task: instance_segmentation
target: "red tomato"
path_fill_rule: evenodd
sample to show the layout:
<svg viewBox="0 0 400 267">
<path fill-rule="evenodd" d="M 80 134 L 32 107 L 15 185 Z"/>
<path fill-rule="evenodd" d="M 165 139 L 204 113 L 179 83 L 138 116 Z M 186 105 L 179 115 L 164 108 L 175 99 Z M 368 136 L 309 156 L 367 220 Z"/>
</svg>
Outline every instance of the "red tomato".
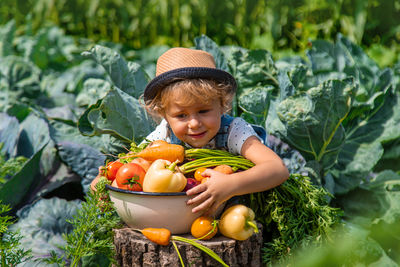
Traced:
<svg viewBox="0 0 400 267">
<path fill-rule="evenodd" d="M 124 165 L 124 164 L 118 161 L 115 161 L 107 163 L 105 176 L 106 176 L 108 180 L 112 181 L 116 178 L 116 174 L 120 167 Z"/>
<path fill-rule="evenodd" d="M 146 173 L 144 169 L 139 165 L 135 163 L 127 163 L 120 167 L 116 175 L 116 182 L 118 186 L 118 188 L 123 189 L 134 191 L 142 191 L 142 188 L 144 177 Z"/>
</svg>

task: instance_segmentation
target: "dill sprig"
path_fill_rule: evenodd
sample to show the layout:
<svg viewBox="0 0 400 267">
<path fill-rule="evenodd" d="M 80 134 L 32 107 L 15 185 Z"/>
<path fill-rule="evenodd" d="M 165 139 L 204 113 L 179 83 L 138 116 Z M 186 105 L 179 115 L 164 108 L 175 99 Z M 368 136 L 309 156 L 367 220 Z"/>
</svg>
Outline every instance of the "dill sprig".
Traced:
<svg viewBox="0 0 400 267">
<path fill-rule="evenodd" d="M 74 230 L 69 234 L 64 237 L 67 242 L 65 249 L 67 258 L 71 259 L 71 267 L 79 266 L 82 258 L 86 256 L 92 256 L 96 254 L 102 255 L 106 255 L 108 259 L 113 260 L 114 253 L 113 238 L 113 234 L 112 230 L 120 222 L 119 217 L 115 215 L 115 211 L 110 203 L 103 203 L 100 208 L 98 197 L 98 194 L 87 193 L 86 201 L 73 219 L 68 221 L 70 223 L 74 226 Z"/>
<path fill-rule="evenodd" d="M 59 257 L 54 253 L 51 254 L 51 258 L 46 260 L 47 263 L 56 263 L 63 266 L 69 266 L 73 267 L 82 265 L 84 258 L 96 256 L 107 259 L 109 263 L 114 263 L 115 248 L 113 244 L 113 229 L 118 227 L 120 223 L 120 219 L 108 197 L 105 198 L 106 190 L 101 189 L 107 184 L 106 179 L 101 179 L 96 187 L 99 190 L 95 192 L 89 192 L 85 198 L 85 202 L 82 202 L 82 206 L 72 220 L 67 221 L 73 225 L 73 232 L 62 236 L 66 241 L 66 245 L 61 248 L 65 253 L 63 258 Z"/>
<path fill-rule="evenodd" d="M 15 266 L 28 260 L 32 257 L 31 250 L 26 250 L 20 247 L 21 246 L 20 241 L 22 237 L 17 230 L 17 232 L 8 231 L 9 226 L 13 224 L 15 221 L 12 216 L 6 215 L 11 209 L 9 205 L 2 204 L 0 200 L 0 267 Z"/>
<path fill-rule="evenodd" d="M 322 188 L 313 185 L 308 177 L 297 174 L 291 174 L 290 178 L 284 183 L 277 187 L 267 191 L 248 195 L 246 199 L 248 205 L 255 211 L 257 220 L 263 224 L 264 245 L 262 254 L 264 263 L 269 264 L 280 261 L 285 256 L 290 255 L 292 250 L 308 243 L 319 242 L 327 238 L 329 234 L 333 231 L 333 226 L 339 223 L 342 213 L 340 209 L 334 208 L 328 205 L 327 198 L 330 194 Z"/>
</svg>

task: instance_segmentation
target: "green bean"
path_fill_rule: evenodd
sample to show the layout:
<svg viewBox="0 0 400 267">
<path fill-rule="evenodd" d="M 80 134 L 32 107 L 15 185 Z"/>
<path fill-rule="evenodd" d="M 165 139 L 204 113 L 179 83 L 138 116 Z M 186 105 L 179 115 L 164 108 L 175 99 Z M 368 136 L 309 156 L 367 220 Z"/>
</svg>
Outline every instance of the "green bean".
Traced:
<svg viewBox="0 0 400 267">
<path fill-rule="evenodd" d="M 202 167 L 212 167 L 225 164 L 231 166 L 232 168 L 245 170 L 250 168 L 254 166 L 254 163 L 242 157 L 241 158 L 233 157 L 219 157 L 213 156 L 215 157 L 207 157 L 193 160 L 186 163 L 180 166 L 180 170 L 184 173 L 188 173 L 194 171 L 199 168 Z"/>
<path fill-rule="evenodd" d="M 214 156 L 220 156 L 235 157 L 239 157 L 244 158 L 240 156 L 236 156 L 228 152 L 223 150 L 209 149 L 187 149 L 186 148 L 185 153 L 186 158 L 194 159 L 207 157 Z"/>
</svg>

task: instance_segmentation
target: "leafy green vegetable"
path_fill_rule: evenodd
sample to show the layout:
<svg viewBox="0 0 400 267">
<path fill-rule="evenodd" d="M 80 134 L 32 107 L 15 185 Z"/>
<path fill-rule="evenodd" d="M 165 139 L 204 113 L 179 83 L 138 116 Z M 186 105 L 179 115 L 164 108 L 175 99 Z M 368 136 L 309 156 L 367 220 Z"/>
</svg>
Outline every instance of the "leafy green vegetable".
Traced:
<svg viewBox="0 0 400 267">
<path fill-rule="evenodd" d="M 41 115 L 31 114 L 21 123 L 20 127 L 22 128 L 20 132 L 17 147 L 17 154 L 22 155 L 29 158 L 43 148 L 50 140 L 49 132 L 49 128 L 46 120 Z"/>
<path fill-rule="evenodd" d="M 307 161 L 307 167 L 316 182 L 322 185 L 334 194 L 344 194 L 350 190 L 358 187 L 360 183 L 368 179 L 369 173 L 384 155 L 383 143 L 392 142 L 399 138 L 398 91 L 394 91 L 394 70 L 386 69 L 381 70 L 362 50 L 344 37 L 339 35 L 335 44 L 325 41 L 317 40 L 312 42 L 311 48 L 307 54 L 311 65 L 295 60 L 280 61 L 279 68 L 280 94 L 278 99 L 272 99 L 266 123 L 267 130 L 276 135 L 291 146 L 298 149 Z M 310 92 L 318 92 L 314 88 L 330 87 L 339 81 L 347 83 L 353 79 L 347 94 L 344 94 L 341 101 L 337 102 L 332 98 L 324 103 L 324 98 L 329 98 L 326 94 L 313 98 L 309 96 Z M 333 88 L 322 92 L 336 92 Z M 346 97 L 352 100 L 346 103 Z M 341 95 L 330 95 L 336 98 Z"/>
<path fill-rule="evenodd" d="M 71 64 L 71 62 L 75 60 L 76 54 L 78 48 L 71 36 L 66 36 L 63 30 L 55 26 L 47 26 L 40 29 L 34 34 L 29 32 L 22 36 L 18 36 L 16 42 L 17 50 L 21 53 L 23 57 L 28 59 L 40 68 L 44 70 L 48 68 L 57 69 L 62 69 Z"/>
<path fill-rule="evenodd" d="M 10 20 L 9 22 L 0 28 L 0 40 L 1 46 L 0 53 L 0 57 L 4 57 L 12 54 L 13 50 L 12 41 L 13 41 L 16 30 L 16 25 L 15 20 Z"/>
<path fill-rule="evenodd" d="M 58 145 L 58 149 L 59 155 L 62 161 L 66 163 L 75 172 L 82 178 L 81 182 L 84 193 L 89 190 L 89 185 L 93 179 L 97 176 L 98 172 L 98 168 L 104 164 L 106 157 L 96 149 L 87 145 L 70 142 L 60 142 Z"/>
<path fill-rule="evenodd" d="M 271 95 L 274 87 L 270 86 L 265 87 L 256 87 L 252 89 L 245 91 L 238 99 L 238 103 L 239 107 L 243 112 L 240 117 L 244 117 L 248 122 L 260 125 L 264 124 L 265 121 L 268 115 L 268 111 L 270 103 Z"/>
<path fill-rule="evenodd" d="M 83 55 L 91 58 L 95 60 L 98 64 L 102 65 L 109 75 L 114 85 L 132 97 L 139 98 L 150 79 L 149 77 L 139 64 L 132 62 L 126 62 L 124 58 L 118 53 L 109 48 L 98 45 L 96 45 L 89 51 L 84 52 Z"/>
<path fill-rule="evenodd" d="M 37 261 L 48 256 L 51 251 L 53 251 L 58 255 L 62 255 L 63 251 L 58 248 L 66 244 L 62 235 L 72 232 L 72 227 L 66 220 L 71 219 L 73 215 L 75 215 L 80 207 L 80 200 L 68 201 L 55 197 L 48 199 L 41 199 L 33 204 L 27 205 L 20 209 L 17 214 L 19 219 L 17 223 L 13 224 L 9 229 L 13 232 L 19 232 L 22 237 L 20 241 L 23 247 L 32 251 L 33 258 L 26 262 L 26 266 L 39 265 Z"/>
<path fill-rule="evenodd" d="M 19 128 L 19 123 L 17 119 L 4 113 L 0 113 L 0 142 L 2 145 L 0 149 L 1 153 L 8 157 L 15 157 L 15 147 L 17 143 Z"/>
<path fill-rule="evenodd" d="M 77 215 L 73 220 L 68 222 L 73 224 L 74 228 L 73 232 L 65 237 L 67 242 L 66 248 L 66 256 L 72 260 L 71 266 L 77 266 L 82 258 L 96 254 L 107 256 L 110 261 L 112 261 L 114 252 L 112 229 L 116 227 L 120 220 L 113 209 L 112 205 L 110 203 L 108 206 L 102 205 L 100 210 L 96 196 L 89 193 L 86 199 L 87 203 L 82 205 L 82 209 L 78 211 Z"/>
<path fill-rule="evenodd" d="M 390 170 L 386 170 L 379 173 L 374 177 L 370 179 L 370 182 L 362 184 L 359 188 L 352 190 L 337 201 L 343 204 L 343 202 L 348 203 L 344 205 L 347 216 L 347 220 L 355 220 L 361 216 L 368 226 L 369 228 L 369 224 L 384 223 L 388 225 L 392 225 L 399 221 L 400 215 L 400 175 Z"/>
<path fill-rule="evenodd" d="M 111 88 L 111 84 L 107 81 L 102 79 L 88 78 L 83 84 L 83 88 L 81 92 L 77 95 L 76 100 L 77 104 L 80 106 L 89 106 L 95 104 L 97 100 L 105 97 L 107 93 Z"/>
<path fill-rule="evenodd" d="M 59 120 L 51 120 L 49 122 L 50 136 L 55 143 L 59 144 L 63 142 L 68 142 L 80 144 L 84 144 L 97 149 L 101 151 L 106 150 L 106 145 L 102 139 L 103 138 L 98 136 L 90 137 L 84 136 L 80 133 L 76 123 L 72 121 L 68 120 L 61 121 Z"/>
<path fill-rule="evenodd" d="M 29 159 L 19 172 L 14 175 L 11 179 L 0 188 L 0 200 L 4 203 L 9 205 L 13 208 L 20 208 L 20 206 L 28 196 L 32 195 L 31 194 L 30 190 L 33 190 L 44 178 L 40 177 L 39 163 L 43 148 L 42 148 L 31 158 Z"/>
<path fill-rule="evenodd" d="M 150 133 L 153 127 L 153 123 L 142 106 L 140 104 L 138 100 L 130 96 L 117 88 L 113 88 L 108 93 L 104 99 L 89 107 L 81 117 L 78 126 L 82 134 L 90 136 L 101 134 L 110 134 L 120 139 L 125 142 L 130 143 L 133 141 L 139 142 Z"/>
<path fill-rule="evenodd" d="M 257 220 L 262 223 L 263 227 L 264 244 L 262 256 L 264 263 L 269 264 L 277 262 L 285 256 L 290 255 L 291 251 L 311 243 L 317 243 L 328 238 L 334 226 L 338 224 L 342 213 L 340 209 L 334 208 L 329 206 L 327 200 L 328 193 L 322 188 L 313 186 L 309 178 L 298 174 L 291 174 L 290 178 L 280 186 L 264 192 L 254 193 L 245 198 L 245 203 L 255 211 Z"/>
<path fill-rule="evenodd" d="M 335 163 L 337 156 L 341 149 L 342 144 L 345 138 L 345 132 L 342 123 L 347 116 L 349 112 L 351 104 L 351 95 L 355 86 L 352 79 L 342 81 L 332 80 L 324 83 L 317 87 L 312 88 L 301 94 L 295 95 L 286 99 L 279 103 L 277 110 L 278 115 L 285 127 L 285 133 L 281 133 L 288 141 L 291 144 L 302 153 L 306 160 L 315 160 L 325 168 L 329 168 Z"/>
<path fill-rule="evenodd" d="M 384 149 L 384 153 L 379 161 L 374 167 L 374 171 L 377 172 L 387 169 L 390 169 L 396 171 L 400 171 L 400 165 L 398 164 L 398 160 L 400 157 L 400 139 L 398 139 L 383 144 Z"/>
<path fill-rule="evenodd" d="M 0 72 L 1 76 L 7 77 L 7 83 L 3 82 L 2 84 L 6 86 L 9 97 L 16 99 L 18 98 L 25 97 L 31 98 L 37 96 L 40 92 L 40 71 L 35 64 L 22 58 L 12 55 L 2 58 L 0 66 Z"/>
</svg>

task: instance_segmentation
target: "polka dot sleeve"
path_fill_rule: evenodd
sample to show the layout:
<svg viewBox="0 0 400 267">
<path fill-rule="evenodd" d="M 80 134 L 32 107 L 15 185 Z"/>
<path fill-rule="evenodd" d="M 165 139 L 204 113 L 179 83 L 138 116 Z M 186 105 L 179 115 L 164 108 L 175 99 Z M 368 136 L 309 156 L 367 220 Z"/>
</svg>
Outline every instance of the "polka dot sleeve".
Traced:
<svg viewBox="0 0 400 267">
<path fill-rule="evenodd" d="M 251 136 L 255 136 L 261 140 L 256 133 L 252 126 L 243 119 L 239 117 L 237 117 L 232 121 L 230 126 L 227 144 L 229 152 L 239 155 L 241 151 L 242 146 L 247 139 Z"/>
<path fill-rule="evenodd" d="M 151 141 L 158 140 L 163 140 L 169 142 L 170 142 L 170 138 L 168 136 L 168 131 L 167 122 L 166 120 L 162 120 L 161 122 L 152 133 L 151 133 L 145 138 Z"/>
</svg>

